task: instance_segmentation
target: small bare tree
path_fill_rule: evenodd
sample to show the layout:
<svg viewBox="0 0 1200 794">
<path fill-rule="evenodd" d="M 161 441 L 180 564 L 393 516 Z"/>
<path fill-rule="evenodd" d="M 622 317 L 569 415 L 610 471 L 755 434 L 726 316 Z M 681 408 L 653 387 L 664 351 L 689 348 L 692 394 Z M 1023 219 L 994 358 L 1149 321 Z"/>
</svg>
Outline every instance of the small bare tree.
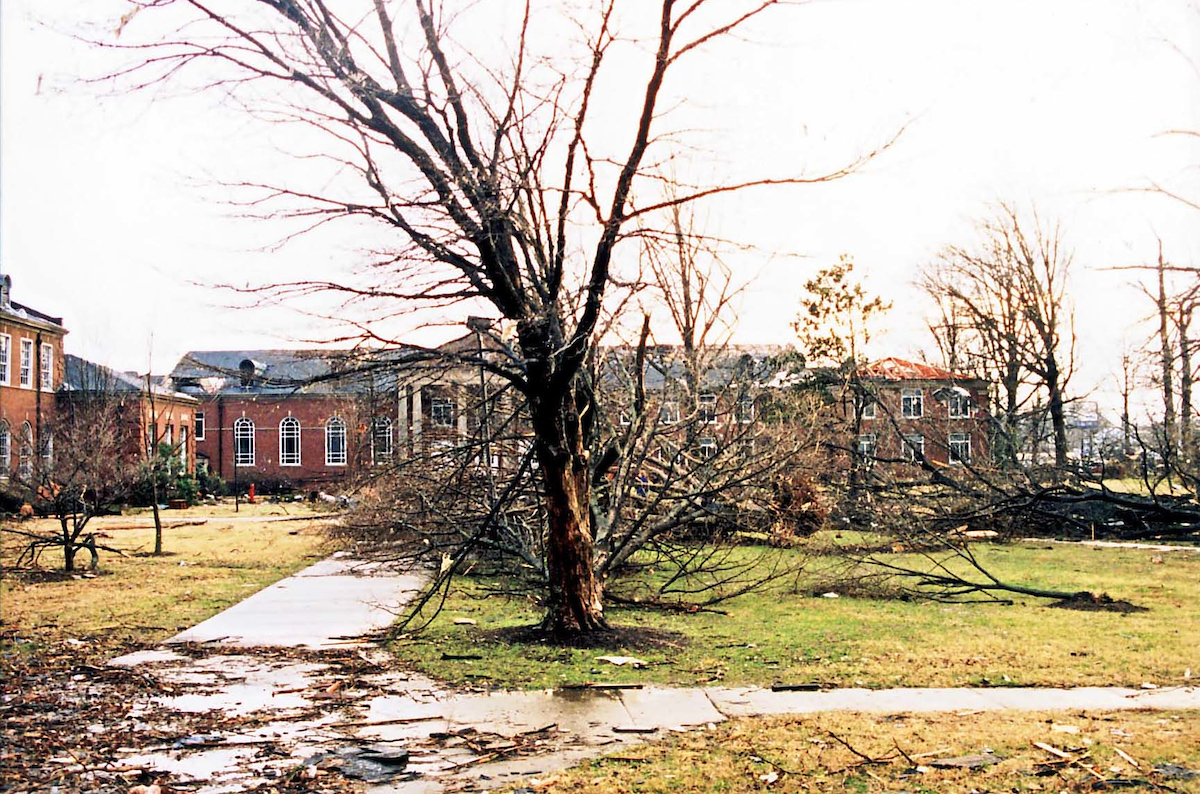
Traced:
<svg viewBox="0 0 1200 794">
<path fill-rule="evenodd" d="M 17 471 L 13 481 L 37 512 L 52 516 L 58 524 L 58 532 L 47 535 L 12 527 L 7 530 L 25 538 L 28 544 L 20 560 L 34 564 L 45 548 L 62 547 L 65 571 L 75 571 L 77 553 L 86 549 L 91 555 L 91 567 L 95 569 L 99 559 L 95 538 L 86 532 L 90 520 L 125 500 L 138 472 L 138 394 L 119 391 L 108 370 L 88 365 L 78 376 L 87 382 L 82 387 L 59 393 L 55 425 L 43 430 L 44 446 L 33 465 L 24 472 Z"/>
</svg>

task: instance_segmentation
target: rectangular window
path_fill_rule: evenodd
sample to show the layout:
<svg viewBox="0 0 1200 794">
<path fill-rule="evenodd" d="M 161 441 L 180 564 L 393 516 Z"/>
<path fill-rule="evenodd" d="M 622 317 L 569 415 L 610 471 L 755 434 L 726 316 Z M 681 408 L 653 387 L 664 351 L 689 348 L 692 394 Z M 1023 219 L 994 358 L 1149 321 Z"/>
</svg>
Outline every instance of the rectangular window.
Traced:
<svg viewBox="0 0 1200 794">
<path fill-rule="evenodd" d="M 433 426 L 440 427 L 453 427 L 455 406 L 454 402 L 451 398 L 443 397 L 432 397 L 430 407 L 430 416 Z"/>
<path fill-rule="evenodd" d="M 179 430 L 179 451 L 178 456 L 180 467 L 183 472 L 187 472 L 188 464 L 188 426 L 185 424 L 181 424 Z"/>
<path fill-rule="evenodd" d="M 384 463 L 391 460 L 393 453 L 393 427 L 390 417 L 378 417 L 374 420 L 371 440 L 372 444 L 372 460 L 376 463 Z"/>
<path fill-rule="evenodd" d="M 877 446 L 877 435 L 873 433 L 869 434 L 863 434 L 858 437 L 858 451 L 860 456 L 867 458 L 874 458 Z"/>
<path fill-rule="evenodd" d="M 715 438 L 711 437 L 701 437 L 698 442 L 699 455 L 701 459 L 708 460 L 714 457 L 717 451 L 717 443 Z"/>
<path fill-rule="evenodd" d="M 40 388 L 44 391 L 51 391 L 53 387 L 54 349 L 52 345 L 44 343 L 41 345 L 40 376 Z"/>
<path fill-rule="evenodd" d="M 701 423 L 705 423 L 712 424 L 717 422 L 716 399 L 716 395 L 712 393 L 703 393 L 698 396 L 698 418 Z"/>
<path fill-rule="evenodd" d="M 925 440 L 923 435 L 917 434 L 903 436 L 903 454 L 906 460 L 910 462 L 918 462 L 924 459 L 924 448 Z"/>
<path fill-rule="evenodd" d="M 205 415 L 203 411 L 196 411 L 194 418 L 194 433 L 196 442 L 205 440 Z"/>
<path fill-rule="evenodd" d="M 877 403 L 874 397 L 865 395 L 859 398 L 860 413 L 861 419 L 875 419 L 877 416 Z"/>
<path fill-rule="evenodd" d="M 33 341 L 28 339 L 20 339 L 20 386 L 27 388 L 32 387 L 33 380 Z"/>
<path fill-rule="evenodd" d="M 971 459 L 971 446 L 970 435 L 967 433 L 950 433 L 948 443 L 950 463 L 955 464 L 969 463 Z"/>
<path fill-rule="evenodd" d="M 675 401 L 665 401 L 660 407 L 659 418 L 660 424 L 674 424 L 680 422 L 680 412 L 678 403 Z"/>
<path fill-rule="evenodd" d="M 948 400 L 948 414 L 950 418 L 970 418 L 972 413 L 972 402 L 969 394 L 965 394 L 953 393 Z"/>
<path fill-rule="evenodd" d="M 755 406 L 753 400 L 749 397 L 743 397 L 738 400 L 736 413 L 738 422 L 744 424 L 749 424 L 754 420 L 755 410 Z"/>
<path fill-rule="evenodd" d="M 0 334 L 0 385 L 9 385 L 10 380 L 11 336 L 4 334 Z"/>
<path fill-rule="evenodd" d="M 921 418 L 923 415 L 923 392 L 919 389 L 902 389 L 902 417 L 907 418 Z"/>
<path fill-rule="evenodd" d="M 53 433 L 47 428 L 43 428 L 41 437 L 39 442 L 42 465 L 44 471 L 49 471 L 53 466 Z"/>
</svg>

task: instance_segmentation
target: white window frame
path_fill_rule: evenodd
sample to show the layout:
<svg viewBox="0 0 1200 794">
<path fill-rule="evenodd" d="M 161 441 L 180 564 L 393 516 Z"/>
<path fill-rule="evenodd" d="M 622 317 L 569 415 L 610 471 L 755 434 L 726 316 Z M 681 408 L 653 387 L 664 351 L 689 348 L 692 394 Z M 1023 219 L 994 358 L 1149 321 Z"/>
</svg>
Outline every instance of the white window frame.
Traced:
<svg viewBox="0 0 1200 794">
<path fill-rule="evenodd" d="M 736 413 L 737 421 L 742 424 L 749 424 L 754 421 L 755 413 L 755 404 L 753 399 L 748 396 L 741 396 L 736 405 Z"/>
<path fill-rule="evenodd" d="M 54 380 L 54 346 L 48 343 L 42 343 L 41 350 L 39 380 L 39 385 L 42 391 L 52 391 Z"/>
<path fill-rule="evenodd" d="M 12 438 L 10 426 L 6 420 L 0 419 L 0 479 L 7 479 L 10 473 L 11 457 L 11 444 Z"/>
<path fill-rule="evenodd" d="M 902 452 L 904 457 L 908 462 L 915 463 L 919 462 L 924 458 L 925 450 L 925 437 L 921 434 L 905 434 L 902 438 Z"/>
<path fill-rule="evenodd" d="M 33 363 L 34 341 L 23 337 L 20 341 L 20 357 L 19 384 L 21 388 L 33 388 Z"/>
<path fill-rule="evenodd" d="M 659 416 L 659 420 L 661 424 L 668 425 L 677 424 L 680 420 L 680 410 L 678 402 L 673 400 L 663 401 L 660 407 Z"/>
<path fill-rule="evenodd" d="M 11 361 L 11 336 L 7 334 L 0 334 L 0 384 L 5 386 L 10 385 Z"/>
<path fill-rule="evenodd" d="M 716 456 L 717 450 L 717 439 L 712 436 L 705 436 L 698 439 L 698 451 L 699 457 L 703 460 L 709 460 Z"/>
<path fill-rule="evenodd" d="M 948 459 L 950 464 L 955 465 L 969 464 L 971 461 L 971 440 L 970 433 L 949 433 L 948 438 Z"/>
<path fill-rule="evenodd" d="M 698 418 L 701 424 L 713 424 L 717 423 L 717 398 L 716 393 L 706 392 L 698 395 L 697 401 Z"/>
<path fill-rule="evenodd" d="M 878 437 L 876 433 L 865 433 L 858 436 L 857 449 L 860 457 L 870 458 L 874 458 L 876 454 L 877 448 Z"/>
<path fill-rule="evenodd" d="M 255 467 L 255 425 L 253 421 L 243 415 L 233 422 L 233 441 L 234 463 L 235 467 Z M 244 441 L 246 448 L 241 448 Z"/>
<path fill-rule="evenodd" d="M 281 420 L 279 427 L 279 466 L 302 466 L 302 449 L 301 445 L 302 433 L 302 427 L 300 421 L 293 416 L 289 415 Z M 284 443 L 290 439 L 294 441 L 294 450 L 287 450 Z"/>
<path fill-rule="evenodd" d="M 373 419 L 371 437 L 371 451 L 373 463 L 379 464 L 390 461 L 394 454 L 394 424 L 389 416 L 380 416 Z M 381 434 L 381 428 L 385 428 L 386 432 Z M 380 444 L 381 437 L 385 443 Z"/>
<path fill-rule="evenodd" d="M 24 480 L 29 480 L 32 475 L 33 449 L 33 431 L 30 423 L 26 421 L 21 424 L 18 451 L 18 475 Z"/>
<path fill-rule="evenodd" d="M 47 473 L 53 466 L 54 455 L 53 450 L 53 433 L 49 427 L 43 426 L 38 442 L 40 448 L 39 455 L 43 471 Z"/>
<path fill-rule="evenodd" d="M 947 401 L 948 417 L 954 419 L 969 419 L 972 415 L 972 400 L 970 396 L 956 393 L 952 393 Z"/>
<path fill-rule="evenodd" d="M 919 389 L 901 389 L 901 414 L 903 418 L 912 419 L 922 418 L 924 414 L 923 410 L 924 396 L 923 390 Z"/>
<path fill-rule="evenodd" d="M 455 426 L 455 420 L 456 406 L 453 397 L 435 396 L 430 398 L 430 421 L 432 426 L 437 427 L 451 428 Z"/>
<path fill-rule="evenodd" d="M 325 466 L 344 466 L 347 462 L 347 435 L 346 422 L 339 417 L 329 417 L 325 425 Z M 335 440 L 340 437 L 340 449 L 335 446 Z"/>
<path fill-rule="evenodd" d="M 877 401 L 872 395 L 863 395 L 856 399 L 860 399 L 860 418 L 865 419 L 877 419 Z"/>
<path fill-rule="evenodd" d="M 180 424 L 179 431 L 179 452 L 178 456 L 181 470 L 183 473 L 187 473 L 188 467 L 188 425 L 185 421 Z"/>
<path fill-rule="evenodd" d="M 206 436 L 205 411 L 196 411 L 194 414 L 194 421 L 195 433 L 194 437 L 196 441 L 204 441 Z"/>
</svg>

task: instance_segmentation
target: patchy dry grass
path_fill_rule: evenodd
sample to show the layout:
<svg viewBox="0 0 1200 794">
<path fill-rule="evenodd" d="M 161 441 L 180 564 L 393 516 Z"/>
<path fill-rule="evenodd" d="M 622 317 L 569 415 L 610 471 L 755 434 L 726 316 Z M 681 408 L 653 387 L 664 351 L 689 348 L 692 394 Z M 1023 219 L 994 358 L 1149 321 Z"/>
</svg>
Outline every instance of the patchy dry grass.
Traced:
<svg viewBox="0 0 1200 794">
<path fill-rule="evenodd" d="M 799 573 L 769 592 L 745 596 L 721 605 L 725 613 L 671 614 L 609 609 L 613 623 L 677 633 L 685 638 L 675 646 L 644 649 L 619 646 L 606 651 L 504 643 L 496 630 L 534 623 L 541 617 L 537 605 L 521 599 L 483 598 L 468 580 L 426 632 L 393 644 L 396 656 L 431 675 L 452 682 L 535 688 L 586 682 L 696 684 L 817 683 L 832 686 L 1047 686 L 1180 684 L 1188 671 L 1200 677 L 1200 622 L 1194 618 L 1200 599 L 1200 553 L 1171 553 L 1044 544 L 978 545 L 982 561 L 1004 579 L 1048 588 L 1105 592 L 1149 609 L 1145 613 L 1123 614 L 1047 608 L 1045 601 L 1017 596 L 1014 604 L 949 604 L 844 595 L 836 599 L 811 595 L 833 585 L 818 573 Z M 648 661 L 644 669 L 612 666 L 596 659 L 614 651 Z M 483 656 L 479 659 L 446 659 L 442 656 Z M 454 624 L 464 618 L 475 620 L 475 625 Z"/>
<path fill-rule="evenodd" d="M 3 600 L 3 625 L 6 638 L 26 641 L 86 637 L 114 646 L 159 641 L 208 617 L 324 556 L 328 551 L 317 524 L 309 521 L 264 522 L 244 513 L 240 520 L 209 516 L 201 509 L 165 512 L 164 556 L 152 557 L 154 530 L 147 514 L 95 519 L 88 529 L 98 533 L 98 543 L 122 550 L 126 556 L 102 551 L 99 569 L 93 578 L 89 574 L 63 575 L 61 553 L 51 550 L 42 555 L 40 571 L 14 571 L 11 567 L 23 545 L 20 538 L 0 532 L 0 562 L 5 567 L 0 596 Z M 26 522 L 20 528 L 50 529 L 50 522 Z M 274 506 L 261 505 L 259 515 Z M 86 552 L 77 561 L 86 565 Z"/>
<path fill-rule="evenodd" d="M 541 782 L 539 792 L 637 792 L 878 791 L 940 792 L 1023 791 L 1069 792 L 1116 789 L 1200 792 L 1200 775 L 1186 780 L 1184 770 L 1200 771 L 1200 714 L 1146 712 L 1078 713 L 989 712 L 985 713 L 872 715 L 864 714 L 820 714 L 801 718 L 745 719 L 625 750 L 617 755 L 584 764 Z M 986 753 L 995 755 L 995 762 L 975 768 L 938 768 L 938 762 Z M 1068 756 L 1068 761 L 1034 745 L 1043 742 Z"/>
</svg>

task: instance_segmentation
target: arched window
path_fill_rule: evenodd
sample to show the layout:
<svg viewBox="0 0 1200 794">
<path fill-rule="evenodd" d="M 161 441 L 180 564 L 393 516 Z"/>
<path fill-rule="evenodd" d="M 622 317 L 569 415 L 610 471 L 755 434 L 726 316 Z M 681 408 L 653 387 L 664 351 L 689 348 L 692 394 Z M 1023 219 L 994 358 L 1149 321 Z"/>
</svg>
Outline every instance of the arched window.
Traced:
<svg viewBox="0 0 1200 794">
<path fill-rule="evenodd" d="M 33 442 L 33 436 L 32 427 L 28 421 L 22 423 L 18 441 L 19 449 L 18 475 L 23 479 L 29 479 L 32 474 Z"/>
<path fill-rule="evenodd" d="M 235 466 L 253 466 L 255 462 L 255 440 L 254 435 L 255 427 L 253 422 L 245 417 L 239 417 L 233 424 L 234 460 Z"/>
<path fill-rule="evenodd" d="M 378 464 L 390 461 L 393 454 L 393 428 L 391 419 L 385 416 L 374 418 L 373 429 L 371 441 L 372 461 Z"/>
<path fill-rule="evenodd" d="M 0 478 L 5 478 L 9 476 L 11 461 L 11 437 L 8 423 L 4 420 L 0 420 Z"/>
<path fill-rule="evenodd" d="M 326 465 L 345 465 L 347 460 L 346 427 L 345 421 L 337 417 L 332 417 L 327 422 L 325 428 L 325 443 Z"/>
<path fill-rule="evenodd" d="M 301 424 L 296 418 L 289 416 L 282 420 L 279 427 L 279 464 L 285 466 L 297 466 L 301 464 Z"/>
</svg>

